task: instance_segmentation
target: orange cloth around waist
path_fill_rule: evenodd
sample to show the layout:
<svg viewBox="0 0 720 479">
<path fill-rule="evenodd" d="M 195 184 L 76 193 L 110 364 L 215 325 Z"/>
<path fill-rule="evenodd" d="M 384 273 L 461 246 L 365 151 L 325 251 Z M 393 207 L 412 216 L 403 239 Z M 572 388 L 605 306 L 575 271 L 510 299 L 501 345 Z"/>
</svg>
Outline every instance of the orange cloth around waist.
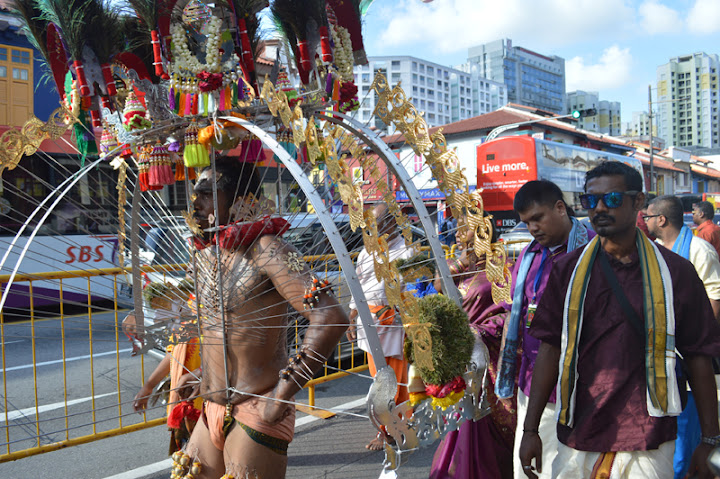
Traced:
<svg viewBox="0 0 720 479">
<path fill-rule="evenodd" d="M 259 409 L 261 398 L 253 397 L 233 407 L 232 415 L 235 420 L 259 432 L 284 441 L 291 442 L 294 436 L 295 416 L 295 408 L 293 407 L 290 414 L 279 423 L 274 425 L 266 423 L 260 419 L 260 411 Z M 224 420 L 226 408 L 222 405 L 209 401 L 205 401 L 204 410 L 211 439 L 218 450 L 224 450 L 225 436 L 223 430 Z"/>
<path fill-rule="evenodd" d="M 380 306 L 369 306 L 370 312 L 375 315 L 378 323 L 382 325 L 389 325 L 393 324 L 395 317 L 395 309 L 388 306 L 382 305 Z"/>
</svg>

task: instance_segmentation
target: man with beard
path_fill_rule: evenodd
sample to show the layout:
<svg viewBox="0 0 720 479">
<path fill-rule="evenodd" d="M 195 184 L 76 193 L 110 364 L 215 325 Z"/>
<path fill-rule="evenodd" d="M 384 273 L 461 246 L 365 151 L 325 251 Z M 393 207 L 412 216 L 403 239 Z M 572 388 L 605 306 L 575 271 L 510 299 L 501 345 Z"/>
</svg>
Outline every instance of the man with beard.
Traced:
<svg viewBox="0 0 720 479">
<path fill-rule="evenodd" d="M 285 476 L 288 445 L 294 434 L 295 412 L 293 397 L 321 366 L 347 328 L 348 318 L 325 284 L 313 277 L 295 249 L 281 240 L 280 236 L 287 228 L 287 222 L 263 210 L 260 191 L 261 185 L 254 171 L 254 165 L 229 158 L 218 158 L 214 169 L 206 168 L 199 177 L 194 189 L 195 218 L 204 235 L 196 238 L 197 298 L 199 312 L 202 366 L 200 394 L 205 400 L 202 413 L 182 456 L 174 456 L 176 467 L 198 462 L 199 473 L 192 472 L 195 478 L 219 478 L 225 474 L 240 477 L 280 478 Z M 289 305 L 310 321 L 306 334 L 297 354 L 288 361 L 286 339 Z"/>
<path fill-rule="evenodd" d="M 543 295 L 530 328 L 530 334 L 542 342 L 536 361 L 520 452 L 520 460 L 526 475 L 534 479 L 532 460 L 539 471 L 548 466 L 542 463 L 542 442 L 538 435 L 539 419 L 551 393 L 557 386 L 558 434 L 558 452 L 552 464 L 552 476 L 558 478 L 598 477 L 621 478 L 651 477 L 671 479 L 677 416 L 682 410 L 675 366 L 677 349 L 684 359 L 699 414 L 703 437 L 693 456 L 689 472 L 703 479 L 713 477 L 707 466 L 708 453 L 720 442 L 716 389 L 711 358 L 720 354 L 720 332 L 701 282 L 690 263 L 661 246 L 657 246 L 635 228 L 637 213 L 643 205 L 642 178 L 636 170 L 622 163 L 607 161 L 586 173 L 585 194 L 580 197 L 583 207 L 588 210 L 597 235 L 588 245 L 569 254 L 555 265 L 546 289 L 557 293 Z"/>
</svg>

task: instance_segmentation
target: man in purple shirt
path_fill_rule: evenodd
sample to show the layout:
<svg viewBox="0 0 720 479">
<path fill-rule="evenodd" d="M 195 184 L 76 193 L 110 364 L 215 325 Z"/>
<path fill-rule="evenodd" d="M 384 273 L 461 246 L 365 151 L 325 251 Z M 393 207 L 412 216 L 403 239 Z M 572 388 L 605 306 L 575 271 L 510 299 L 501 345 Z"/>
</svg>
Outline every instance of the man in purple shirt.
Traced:
<svg viewBox="0 0 720 479">
<path fill-rule="evenodd" d="M 635 226 L 637 212 L 644 203 L 641 175 L 632 168 L 619 162 L 608 161 L 588 172 L 582 201 L 600 238 L 567 255 L 554 266 L 546 287 L 552 294 L 543 295 L 530 328 L 530 334 L 542 342 L 536 360 L 520 449 L 520 460 L 525 474 L 531 478 L 537 477 L 533 471 L 551 467 L 544 462 L 538 428 L 544 407 L 553 390 L 558 392 L 558 452 L 552 464 L 552 478 L 596 477 L 625 478 L 643 477 L 671 478 L 677 415 L 681 409 L 674 365 L 676 349 L 682 354 L 698 409 L 703 438 L 693 456 L 689 473 L 702 479 L 713 477 L 707 466 L 707 457 L 713 446 L 720 444 L 716 388 L 710 357 L 720 354 L 720 332 L 702 284 L 691 263 L 661 246 L 653 245 Z"/>
<path fill-rule="evenodd" d="M 513 304 L 505 308 L 511 311 L 509 326 L 506 331 L 502 356 L 499 362 L 499 377 L 496 383 L 496 393 L 500 399 L 510 398 L 514 394 L 515 360 L 518 348 L 522 349 L 518 380 L 517 403 L 518 418 L 514 451 L 514 477 L 522 477 L 522 468 L 518 459 L 521 427 L 526 413 L 533 369 L 540 341 L 528 334 L 528 330 L 554 264 L 569 251 L 585 245 L 594 234 L 573 217 L 564 200 L 562 192 L 558 186 L 550 181 L 529 181 L 519 189 L 514 200 L 514 208 L 528 228 L 534 239 L 521 253 L 513 271 Z M 544 444 L 543 455 L 550 460 L 554 457 L 556 438 L 554 412 L 555 397 L 553 393 L 543 414 L 539 429 Z M 543 477 L 550 477 L 549 470 Z"/>
</svg>

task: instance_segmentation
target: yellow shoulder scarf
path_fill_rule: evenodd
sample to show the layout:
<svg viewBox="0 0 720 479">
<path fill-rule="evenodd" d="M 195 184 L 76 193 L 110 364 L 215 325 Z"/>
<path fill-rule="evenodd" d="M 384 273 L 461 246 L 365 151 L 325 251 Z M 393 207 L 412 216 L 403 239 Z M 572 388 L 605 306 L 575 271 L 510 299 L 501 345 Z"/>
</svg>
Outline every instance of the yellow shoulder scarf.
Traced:
<svg viewBox="0 0 720 479">
<path fill-rule="evenodd" d="M 675 326 L 672 283 L 668 267 L 657 246 L 638 229 L 636 240 L 643 283 L 643 315 L 645 319 L 645 359 L 647 406 L 649 415 L 655 417 L 678 415 L 682 411 L 675 372 L 676 351 L 674 338 Z M 592 267 L 600 248 L 599 236 L 596 236 L 584 249 L 573 271 L 564 303 L 558 385 L 558 422 L 573 427 L 576 395 L 578 352 L 584 313 L 584 305 Z"/>
</svg>

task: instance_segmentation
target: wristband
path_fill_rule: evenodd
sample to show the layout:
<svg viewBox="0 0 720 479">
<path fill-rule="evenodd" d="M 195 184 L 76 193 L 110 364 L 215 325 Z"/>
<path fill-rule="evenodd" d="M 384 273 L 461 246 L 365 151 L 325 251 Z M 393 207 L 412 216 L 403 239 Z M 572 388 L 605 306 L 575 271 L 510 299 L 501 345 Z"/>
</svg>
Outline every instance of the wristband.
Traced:
<svg viewBox="0 0 720 479">
<path fill-rule="evenodd" d="M 720 445 L 720 435 L 715 435 L 717 436 L 704 436 L 701 438 L 701 442 L 707 444 L 714 446 L 716 446 Z"/>
<path fill-rule="evenodd" d="M 523 429 L 523 432 L 526 433 L 530 433 L 539 434 L 539 430 L 537 429 Z"/>
</svg>

